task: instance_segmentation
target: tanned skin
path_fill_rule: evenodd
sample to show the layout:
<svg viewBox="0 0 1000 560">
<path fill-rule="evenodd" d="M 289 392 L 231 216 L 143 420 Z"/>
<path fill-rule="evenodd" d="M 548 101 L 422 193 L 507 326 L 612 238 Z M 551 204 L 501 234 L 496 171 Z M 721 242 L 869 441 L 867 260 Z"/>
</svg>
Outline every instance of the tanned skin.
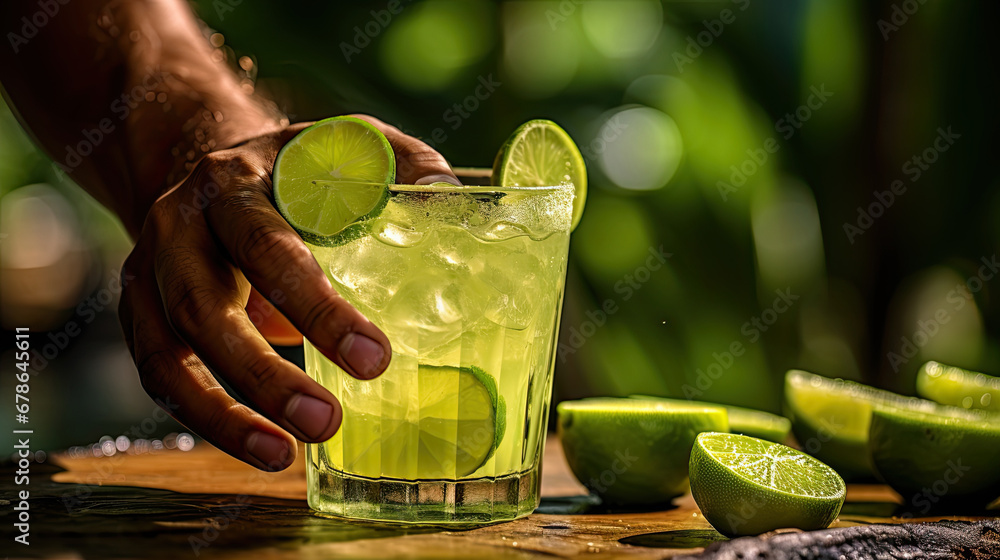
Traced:
<svg viewBox="0 0 1000 560">
<path fill-rule="evenodd" d="M 52 0 L 59 12 L 42 19 L 38 0 L 3 0 L 0 11 L 7 44 L 0 46 L 0 80 L 8 103 L 33 138 L 75 182 L 117 215 L 136 244 L 121 269 L 125 283 L 118 312 L 124 334 L 146 392 L 180 422 L 229 454 L 262 470 L 282 470 L 294 461 L 297 440 L 316 443 L 330 438 L 340 427 L 343 408 L 334 396 L 293 364 L 280 357 L 260 333 L 266 332 L 287 342 L 308 338 L 322 353 L 354 377 L 367 380 L 382 374 L 392 352 L 387 336 L 338 295 L 301 240 L 277 212 L 271 200 L 271 171 L 280 147 L 310 123 L 290 124 L 273 104 L 242 84 L 209 43 L 190 7 L 182 0 Z M 397 183 L 458 182 L 445 159 L 426 144 L 371 116 L 357 115 L 379 128 L 391 142 L 397 158 Z M 252 406 L 241 405 L 218 384 L 209 367 L 245 396 Z M 267 299 L 281 311 L 254 325 L 245 308 L 272 309 Z M 23 35 L 24 19 L 46 23 Z"/>
</svg>

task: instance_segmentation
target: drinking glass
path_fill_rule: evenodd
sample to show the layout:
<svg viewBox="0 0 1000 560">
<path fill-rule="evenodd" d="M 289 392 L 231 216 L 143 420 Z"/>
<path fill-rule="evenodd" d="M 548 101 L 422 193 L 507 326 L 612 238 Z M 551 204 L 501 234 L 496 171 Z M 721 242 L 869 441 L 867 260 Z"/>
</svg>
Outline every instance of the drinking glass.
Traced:
<svg viewBox="0 0 1000 560">
<path fill-rule="evenodd" d="M 337 434 L 327 442 L 307 445 L 308 502 L 315 511 L 339 517 L 401 523 L 489 523 L 529 515 L 539 504 L 539 485 L 566 268 L 574 191 L 573 185 L 540 187 L 451 186 L 439 183 L 434 185 L 390 185 L 386 205 L 378 214 L 348 228 L 326 246 L 309 247 L 339 293 L 385 333 L 393 346 L 390 366 L 380 377 L 368 381 L 351 377 L 305 342 L 306 372 L 333 393 L 343 405 L 343 422 Z"/>
</svg>

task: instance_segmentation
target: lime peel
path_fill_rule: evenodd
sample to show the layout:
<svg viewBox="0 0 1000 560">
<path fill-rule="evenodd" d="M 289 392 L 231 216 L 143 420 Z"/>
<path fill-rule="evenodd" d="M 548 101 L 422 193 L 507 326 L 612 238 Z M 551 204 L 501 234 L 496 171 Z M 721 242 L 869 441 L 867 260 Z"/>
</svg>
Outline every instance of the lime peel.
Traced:
<svg viewBox="0 0 1000 560">
<path fill-rule="evenodd" d="M 559 434 L 567 462 L 577 478 L 606 504 L 631 506 L 669 503 L 672 498 L 682 495 L 688 491 L 688 456 L 697 434 L 706 431 L 724 431 L 728 429 L 727 413 L 723 407 L 688 403 L 670 403 L 628 398 L 591 398 L 564 402 L 557 405 Z"/>
<path fill-rule="evenodd" d="M 846 486 L 842 478 L 826 464 L 802 452 L 780 444 L 737 434 L 712 432 L 700 434 L 697 438 L 690 457 L 690 473 L 692 494 L 707 520 L 721 533 L 730 536 L 754 535 L 785 527 L 794 527 L 806 530 L 823 529 L 838 516 L 846 495 Z"/>
<path fill-rule="evenodd" d="M 935 413 L 903 409 L 889 406 L 879 406 L 873 410 L 870 429 L 869 450 L 877 474 L 902 496 L 906 505 L 927 509 L 936 505 L 961 503 L 984 507 L 1000 495 L 1000 471 L 996 467 L 1000 462 L 1000 419 L 996 414 L 985 411 L 940 406 Z"/>
</svg>

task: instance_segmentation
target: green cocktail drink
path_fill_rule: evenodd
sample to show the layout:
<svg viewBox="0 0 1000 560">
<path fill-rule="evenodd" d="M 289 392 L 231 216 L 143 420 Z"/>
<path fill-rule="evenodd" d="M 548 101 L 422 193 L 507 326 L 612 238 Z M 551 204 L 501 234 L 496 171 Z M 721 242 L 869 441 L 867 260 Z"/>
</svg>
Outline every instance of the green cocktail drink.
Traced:
<svg viewBox="0 0 1000 560">
<path fill-rule="evenodd" d="M 539 502 L 540 462 L 544 443 L 573 209 L 574 187 L 454 187 L 440 184 L 429 186 L 391 185 L 384 209 L 330 246 L 309 246 L 339 293 L 386 333 L 394 349 L 390 366 L 378 379 L 364 381 L 352 378 L 306 342 L 306 371 L 339 399 L 344 408 L 342 427 L 330 441 L 307 446 L 308 499 L 311 507 L 321 512 L 350 518 L 421 523 L 479 523 L 513 519 L 531 513 Z"/>
<path fill-rule="evenodd" d="M 306 342 L 306 372 L 337 396 L 343 407 L 342 427 L 331 440 L 306 447 L 309 506 L 323 513 L 349 518 L 408 523 L 485 523 L 513 519 L 531 513 L 539 503 L 540 462 L 544 444 L 570 231 L 580 219 L 586 194 L 586 172 L 581 154 L 565 131 L 549 120 L 532 120 L 520 126 L 502 147 L 492 170 L 479 170 L 475 176 L 503 186 L 393 185 L 397 162 L 391 145 L 375 127 L 357 118 L 345 116 L 322 120 L 299 133 L 278 154 L 272 175 L 275 206 L 302 237 L 338 292 L 387 335 L 394 351 L 388 369 L 375 380 L 354 379 Z"/>
</svg>

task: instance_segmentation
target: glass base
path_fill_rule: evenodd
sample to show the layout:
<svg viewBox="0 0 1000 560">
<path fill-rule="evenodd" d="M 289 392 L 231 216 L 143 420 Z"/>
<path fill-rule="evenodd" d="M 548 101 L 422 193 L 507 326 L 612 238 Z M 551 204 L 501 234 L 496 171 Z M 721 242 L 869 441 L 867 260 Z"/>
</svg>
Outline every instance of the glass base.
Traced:
<svg viewBox="0 0 1000 560">
<path fill-rule="evenodd" d="M 475 525 L 506 521 L 529 515 L 539 504 L 540 469 L 536 467 L 528 471 L 500 477 L 455 481 L 403 481 L 396 479 L 374 479 L 356 476 L 334 470 L 307 469 L 309 493 L 308 502 L 311 508 L 325 515 L 387 523 L 427 524 L 438 525 L 466 524 Z"/>
</svg>

